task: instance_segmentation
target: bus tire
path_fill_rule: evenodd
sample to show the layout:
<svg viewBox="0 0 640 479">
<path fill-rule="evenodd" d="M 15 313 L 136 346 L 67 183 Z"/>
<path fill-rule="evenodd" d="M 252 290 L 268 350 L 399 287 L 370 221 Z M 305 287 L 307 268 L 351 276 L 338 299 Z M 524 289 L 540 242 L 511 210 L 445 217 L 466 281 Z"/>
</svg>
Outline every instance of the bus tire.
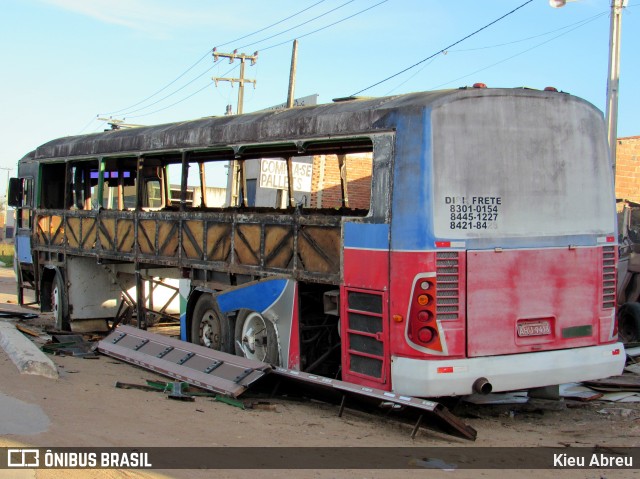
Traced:
<svg viewBox="0 0 640 479">
<path fill-rule="evenodd" d="M 640 340 L 640 304 L 635 302 L 630 302 L 622 305 L 619 310 L 618 315 L 618 335 L 620 340 L 625 344 L 639 342 Z"/>
<path fill-rule="evenodd" d="M 233 349 L 231 329 L 228 318 L 221 316 L 216 309 L 214 299 L 210 294 L 204 293 L 198 299 L 194 307 L 191 326 L 191 342 L 216 350 L 233 354 Z"/>
<path fill-rule="evenodd" d="M 51 283 L 51 309 L 55 322 L 55 329 L 62 331 L 71 331 L 69 320 L 68 309 L 68 301 L 66 291 L 64 287 L 64 281 L 60 272 L 56 271 Z"/>
<path fill-rule="evenodd" d="M 277 366 L 280 366 L 278 340 L 274 325 L 271 321 L 265 318 L 258 312 L 247 309 L 241 309 L 238 313 L 236 321 L 235 332 L 235 345 L 236 355 L 243 356 L 250 359 L 267 363 Z"/>
</svg>

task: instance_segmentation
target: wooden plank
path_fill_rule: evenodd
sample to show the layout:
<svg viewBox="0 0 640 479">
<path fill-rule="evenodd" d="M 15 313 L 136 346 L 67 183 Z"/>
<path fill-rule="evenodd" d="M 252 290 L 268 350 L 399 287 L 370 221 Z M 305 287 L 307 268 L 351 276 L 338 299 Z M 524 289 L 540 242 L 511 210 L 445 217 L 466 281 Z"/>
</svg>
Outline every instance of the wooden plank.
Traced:
<svg viewBox="0 0 640 479">
<path fill-rule="evenodd" d="M 157 254 L 160 256 L 168 256 L 174 259 L 177 255 L 179 243 L 179 225 L 178 221 L 166 221 L 159 221 L 158 234 L 158 250 Z"/>
<path fill-rule="evenodd" d="M 334 227 L 302 226 L 299 231 L 298 240 L 298 252 L 305 271 L 325 273 L 338 273 L 340 270 L 340 227 Z"/>
<path fill-rule="evenodd" d="M 85 250 L 93 250 L 96 245 L 97 237 L 96 218 L 81 218 L 81 228 L 82 234 L 81 238 L 80 247 Z"/>
<path fill-rule="evenodd" d="M 182 248 L 186 257 L 190 259 L 203 259 L 204 233 L 204 221 L 189 220 L 183 222 L 182 237 Z"/>
<path fill-rule="evenodd" d="M 236 227 L 236 233 L 234 241 L 234 247 L 238 264 L 251 265 L 260 265 L 260 249 L 261 225 L 257 224 L 238 224 Z"/>
<path fill-rule="evenodd" d="M 131 219 L 118 219 L 117 224 L 117 238 L 118 244 L 117 251 L 123 253 L 130 253 L 133 251 L 135 235 L 134 233 L 135 231 L 134 221 Z"/>
<path fill-rule="evenodd" d="M 115 246 L 114 242 L 115 238 L 116 220 L 115 218 L 106 218 L 102 217 L 100 222 L 98 236 L 100 245 L 100 249 L 107 251 L 111 251 L 115 250 Z"/>
<path fill-rule="evenodd" d="M 206 259 L 212 261 L 229 262 L 229 258 L 231 249 L 231 223 L 217 223 L 209 222 L 207 225 L 206 235 L 207 255 Z"/>
<path fill-rule="evenodd" d="M 155 254 L 156 224 L 156 220 L 139 220 L 138 225 L 138 234 L 137 238 L 139 247 L 142 254 Z"/>
<path fill-rule="evenodd" d="M 265 267 L 286 269 L 291 267 L 291 262 L 294 254 L 293 227 L 289 225 L 265 225 L 265 244 L 264 249 Z"/>
<path fill-rule="evenodd" d="M 66 238 L 68 246 L 75 249 L 80 247 L 81 231 L 81 219 L 76 217 L 67 217 L 67 221 Z"/>
<path fill-rule="evenodd" d="M 56 216 L 51 216 L 50 228 L 50 232 L 51 244 L 60 245 L 64 244 L 64 224 L 63 217 L 55 215 Z"/>
</svg>

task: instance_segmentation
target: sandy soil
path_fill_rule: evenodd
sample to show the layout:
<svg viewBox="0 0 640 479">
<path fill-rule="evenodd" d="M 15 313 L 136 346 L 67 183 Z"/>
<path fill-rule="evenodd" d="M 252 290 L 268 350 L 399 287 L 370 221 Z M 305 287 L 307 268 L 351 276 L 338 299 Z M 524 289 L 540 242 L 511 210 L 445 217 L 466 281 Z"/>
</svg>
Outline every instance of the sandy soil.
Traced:
<svg viewBox="0 0 640 479">
<path fill-rule="evenodd" d="M 377 416 L 349 410 L 339 419 L 336 406 L 315 402 L 295 402 L 282 399 L 269 399 L 275 406 L 269 410 L 243 410 L 206 398 L 199 398 L 194 402 L 170 401 L 161 393 L 114 388 L 115 381 L 143 384 L 148 379 L 163 379 L 155 374 L 104 356 L 97 359 L 51 356 L 61 372 L 58 380 L 20 374 L 6 354 L 0 349 L 0 415 L 17 400 L 34 409 L 17 433 L 4 433 L 0 422 L 0 446 L 19 444 L 43 447 L 118 446 L 122 447 L 181 446 L 334 446 L 514 447 L 640 446 L 640 403 L 613 404 L 601 402 L 575 403 L 557 410 L 546 408 L 527 411 L 511 406 L 465 408 L 459 411 L 467 423 L 478 431 L 478 439 L 473 443 L 422 428 L 413 441 L 410 437 L 411 426 Z M 605 470 L 532 470 L 528 471 L 490 470 L 425 471 L 421 470 L 300 470 L 284 473 L 280 470 L 258 471 L 258 477 L 352 477 L 361 478 L 404 477 L 507 478 L 514 477 L 619 478 L 636 477 L 637 471 Z M 12 471 L 0 471 L 0 477 L 73 478 L 77 477 L 136 478 L 158 477 L 162 473 L 169 477 L 246 477 L 256 471 L 227 470 L 209 471 L 180 470 L 145 472 L 107 470 L 99 471 Z M 16 309 L 12 271 L 0 268 L 0 309 Z M 23 323 L 34 328 L 52 321 L 44 314 L 39 320 Z"/>
</svg>

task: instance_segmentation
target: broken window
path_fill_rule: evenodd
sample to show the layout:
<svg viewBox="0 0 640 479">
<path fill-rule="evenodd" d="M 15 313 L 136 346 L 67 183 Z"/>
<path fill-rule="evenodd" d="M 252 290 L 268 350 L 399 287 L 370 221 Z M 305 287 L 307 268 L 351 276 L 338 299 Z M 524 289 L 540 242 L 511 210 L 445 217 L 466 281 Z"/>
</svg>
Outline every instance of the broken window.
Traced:
<svg viewBox="0 0 640 479">
<path fill-rule="evenodd" d="M 61 163 L 43 164 L 41 171 L 41 197 L 40 206 L 45 209 L 64 209 L 65 185 L 65 173 L 66 167 L 65 163 Z"/>
<path fill-rule="evenodd" d="M 67 209 L 88 210 L 93 209 L 98 207 L 98 197 L 97 193 L 98 179 L 98 160 L 86 160 L 88 161 L 75 162 L 69 163 L 68 175 L 69 179 L 68 183 L 67 204 Z"/>
<path fill-rule="evenodd" d="M 129 157 L 131 158 L 110 158 L 104 159 L 104 169 L 103 176 L 104 180 L 103 189 L 102 207 L 106 209 L 116 210 L 135 209 L 136 205 L 136 180 L 137 158 Z"/>
<path fill-rule="evenodd" d="M 272 145 L 247 147 L 243 152 L 247 158 L 234 161 L 232 167 L 232 177 L 229 183 L 232 205 L 282 209 L 297 207 L 305 209 L 343 210 L 353 214 L 365 214 L 370 209 L 373 160 L 372 141 L 365 139 L 310 143 L 300 148 L 295 145 Z M 289 171 L 292 177 L 289 181 Z"/>
</svg>

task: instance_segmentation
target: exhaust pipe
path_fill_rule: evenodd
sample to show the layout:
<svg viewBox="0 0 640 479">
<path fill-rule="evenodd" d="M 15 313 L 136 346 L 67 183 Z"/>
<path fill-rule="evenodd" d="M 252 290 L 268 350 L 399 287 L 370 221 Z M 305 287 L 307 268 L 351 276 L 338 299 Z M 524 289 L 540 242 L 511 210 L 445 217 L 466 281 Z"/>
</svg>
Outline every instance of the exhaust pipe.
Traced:
<svg viewBox="0 0 640 479">
<path fill-rule="evenodd" d="M 491 393 L 492 389 L 492 385 L 486 378 L 482 377 L 475 380 L 472 386 L 472 390 L 476 393 L 484 395 Z"/>
</svg>

